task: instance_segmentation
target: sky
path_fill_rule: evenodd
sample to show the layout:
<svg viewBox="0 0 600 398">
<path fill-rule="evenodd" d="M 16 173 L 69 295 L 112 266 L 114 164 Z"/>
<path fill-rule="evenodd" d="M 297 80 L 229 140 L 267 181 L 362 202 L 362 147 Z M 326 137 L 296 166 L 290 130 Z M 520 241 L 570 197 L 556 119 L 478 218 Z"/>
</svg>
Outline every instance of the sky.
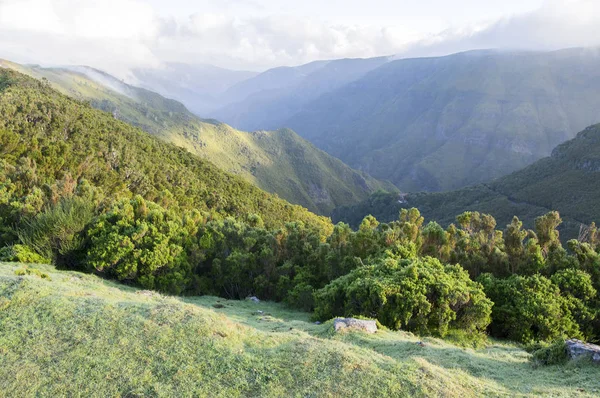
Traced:
<svg viewBox="0 0 600 398">
<path fill-rule="evenodd" d="M 257 0 L 0 0 L 0 57 L 18 62 L 52 65 L 80 64 L 94 66 L 124 79 L 133 68 L 159 68 L 170 62 L 194 64 L 210 64 L 231 69 L 260 71 L 275 66 L 303 64 L 314 60 L 389 55 L 401 57 L 446 55 L 453 52 L 486 48 L 540 50 L 600 45 L 597 23 L 600 18 L 600 0 L 505 0 L 499 1 L 469 0 Z"/>
</svg>

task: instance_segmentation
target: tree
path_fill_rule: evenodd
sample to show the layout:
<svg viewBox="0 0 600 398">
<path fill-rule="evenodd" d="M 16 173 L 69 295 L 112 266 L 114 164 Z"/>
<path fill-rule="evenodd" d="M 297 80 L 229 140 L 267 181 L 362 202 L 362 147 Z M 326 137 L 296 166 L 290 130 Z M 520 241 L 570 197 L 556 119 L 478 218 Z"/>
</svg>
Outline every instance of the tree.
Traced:
<svg viewBox="0 0 600 398">
<path fill-rule="evenodd" d="M 555 211 L 553 211 L 535 219 L 535 228 L 538 241 L 544 255 L 547 255 L 551 247 L 560 245 L 559 233 L 557 230 L 558 226 L 562 223 L 559 213 Z"/>
<path fill-rule="evenodd" d="M 511 222 L 506 228 L 504 234 L 504 246 L 508 259 L 508 266 L 509 264 L 508 274 L 523 274 L 530 275 L 539 272 L 543 267 L 545 263 L 537 239 L 537 237 L 533 231 L 527 231 L 522 229 L 523 223 L 515 216 Z M 495 276 L 506 276 L 506 273 L 500 272 L 495 272 Z"/>
</svg>

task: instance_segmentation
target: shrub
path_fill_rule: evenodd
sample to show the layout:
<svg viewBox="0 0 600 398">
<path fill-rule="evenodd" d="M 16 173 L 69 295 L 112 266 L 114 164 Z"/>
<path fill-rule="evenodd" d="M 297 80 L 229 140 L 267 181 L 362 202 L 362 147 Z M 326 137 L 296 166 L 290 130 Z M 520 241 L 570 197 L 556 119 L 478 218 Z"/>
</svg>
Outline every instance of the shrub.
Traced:
<svg viewBox="0 0 600 398">
<path fill-rule="evenodd" d="M 547 345 L 532 352 L 532 360 L 535 364 L 540 365 L 553 365 L 562 364 L 568 361 L 568 356 L 566 344 L 564 339 L 558 339 L 551 344 Z"/>
<path fill-rule="evenodd" d="M 551 278 L 552 282 L 559 288 L 567 303 L 569 310 L 586 340 L 593 340 L 599 336 L 596 327 L 596 323 L 598 316 L 598 311 L 597 307 L 598 303 L 597 292 L 593 285 L 591 276 L 584 271 L 573 269 L 567 269 L 556 272 Z"/>
<path fill-rule="evenodd" d="M 92 220 L 94 213 L 94 207 L 93 203 L 85 199 L 77 197 L 64 198 L 54 206 L 49 206 L 32 218 L 26 221 L 24 227 L 19 230 L 19 239 L 44 258 L 50 258 L 58 264 L 72 266 L 77 262 L 73 258 L 81 250 L 83 242 L 81 233 L 87 224 Z"/>
<path fill-rule="evenodd" d="M 15 271 L 15 275 L 21 276 L 30 275 L 34 275 L 40 277 L 41 279 L 45 279 L 50 281 L 51 279 L 49 275 L 37 269 L 35 269 L 24 267 L 25 268 L 20 268 L 16 270 Z"/>
<path fill-rule="evenodd" d="M 515 275 L 505 279 L 499 279 L 489 274 L 484 274 L 478 279 L 483 285 L 487 295 L 494 303 L 490 331 L 493 336 L 509 339 L 525 343 L 537 341 L 550 341 L 567 336 L 576 337 L 582 335 L 569 309 L 568 301 L 561 294 L 559 287 L 553 284 L 551 280 L 540 275 L 535 275 L 526 277 Z"/>
<path fill-rule="evenodd" d="M 45 264 L 49 264 L 52 262 L 48 259 L 43 257 L 36 253 L 30 248 L 27 246 L 18 244 L 16 245 L 8 246 L 0 249 L 0 261 L 12 262 L 29 263 Z"/>
<path fill-rule="evenodd" d="M 468 273 L 459 266 L 442 265 L 438 260 L 429 257 L 421 259 L 397 260 L 387 258 L 372 265 L 359 268 L 347 275 L 337 279 L 315 294 L 315 318 L 324 320 L 337 316 L 354 316 L 361 315 L 378 319 L 384 325 L 393 329 L 404 329 L 423 334 L 446 335 L 449 329 L 457 329 L 475 332 L 485 330 L 490 321 L 492 303 L 484 294 L 481 285 L 469 279 Z"/>
<path fill-rule="evenodd" d="M 145 200 L 139 195 L 131 200 L 121 200 L 109 211 L 96 218 L 87 232 L 87 251 L 86 264 L 93 269 L 122 281 L 135 282 L 143 287 L 177 294 L 183 292 L 190 280 L 190 267 L 181 243 L 185 234 L 181 220 L 158 205 Z"/>
</svg>

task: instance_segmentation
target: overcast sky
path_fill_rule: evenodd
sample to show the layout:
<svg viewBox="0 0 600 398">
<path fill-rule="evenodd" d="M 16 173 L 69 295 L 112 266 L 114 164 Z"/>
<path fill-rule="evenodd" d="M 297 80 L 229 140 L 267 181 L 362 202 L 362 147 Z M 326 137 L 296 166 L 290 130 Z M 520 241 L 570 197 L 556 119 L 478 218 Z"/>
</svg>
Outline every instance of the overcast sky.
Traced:
<svg viewBox="0 0 600 398">
<path fill-rule="evenodd" d="M 20 62 L 32 62 L 46 64 L 87 64 L 126 78 L 128 70 L 137 67 L 159 67 L 166 62 L 205 63 L 233 69 L 262 70 L 273 66 L 302 64 L 313 60 L 349 57 L 366 57 L 397 54 L 401 56 L 441 55 L 470 49 L 489 48 L 531 49 L 547 50 L 577 46 L 600 46 L 600 0 L 358 0 L 24 0 L 0 0 L 0 57 Z"/>
</svg>

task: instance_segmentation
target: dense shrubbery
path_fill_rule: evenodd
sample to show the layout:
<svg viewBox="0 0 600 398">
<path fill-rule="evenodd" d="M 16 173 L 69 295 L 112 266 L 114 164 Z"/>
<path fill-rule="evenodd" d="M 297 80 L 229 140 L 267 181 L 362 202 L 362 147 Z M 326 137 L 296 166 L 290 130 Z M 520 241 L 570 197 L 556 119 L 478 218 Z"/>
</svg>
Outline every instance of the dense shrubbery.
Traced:
<svg viewBox="0 0 600 398">
<path fill-rule="evenodd" d="M 394 329 L 404 329 L 423 334 L 433 334 L 443 336 L 451 329 L 459 329 L 470 332 L 481 332 L 487 327 L 490 321 L 492 302 L 486 298 L 481 285 L 471 280 L 466 272 L 459 266 L 445 266 L 435 259 L 428 258 L 399 260 L 388 258 L 378 261 L 373 265 L 361 267 L 327 285 L 316 294 L 315 316 L 319 319 L 324 320 L 340 315 L 348 316 L 362 315 L 378 319 L 384 325 Z"/>
<path fill-rule="evenodd" d="M 18 221 L 21 216 L 36 214 L 49 202 L 54 203 L 62 196 L 70 194 L 81 179 L 86 179 L 108 197 L 130 197 L 137 194 L 164 206 L 175 205 L 187 210 L 199 209 L 220 217 L 231 216 L 238 218 L 253 213 L 259 214 L 268 228 L 283 227 L 285 223 L 299 220 L 321 229 L 323 234 L 330 234 L 332 226 L 328 220 L 258 189 L 240 178 L 217 169 L 214 165 L 191 154 L 185 150 L 163 142 L 102 112 L 60 94 L 45 84 L 10 70 L 0 69 L 0 216 L 1 234 L 10 234 L 10 226 Z"/>
<path fill-rule="evenodd" d="M 172 293 L 182 293 L 189 283 L 190 266 L 183 246 L 195 227 L 193 223 L 189 225 L 180 217 L 176 217 L 158 205 L 145 201 L 140 195 L 131 200 L 122 200 L 115 204 L 112 208 L 95 219 L 88 228 L 87 233 L 85 264 L 92 269 L 122 281 L 133 281 L 148 289 L 156 289 Z M 192 228 L 190 232 L 185 226 Z"/>
<path fill-rule="evenodd" d="M 50 264 L 52 260 L 45 258 L 28 247 L 20 244 L 16 244 L 11 246 L 7 246 L 0 249 L 0 261 L 10 262 L 31 263 L 46 264 Z"/>
<path fill-rule="evenodd" d="M 514 275 L 505 279 L 497 279 L 490 275 L 483 275 L 479 279 L 484 286 L 486 294 L 494 303 L 494 312 L 493 321 L 490 327 L 491 335 L 508 338 L 515 341 L 530 342 L 537 340 L 547 341 L 562 337 L 580 337 L 581 333 L 568 307 L 567 299 L 561 294 L 560 288 L 542 275 L 524 276 Z"/>
<path fill-rule="evenodd" d="M 542 230 L 556 227 L 555 214 L 551 214 L 538 222 L 538 231 L 520 231 L 520 222 L 515 218 L 504 233 L 496 230 L 493 219 L 475 212 L 458 216 L 458 224 L 445 230 L 435 223 L 424 224 L 417 210 L 404 210 L 397 221 L 381 225 L 373 217 L 367 217 L 356 232 L 344 224 L 336 225 L 331 234 L 324 239 L 319 229 L 297 222 L 278 229 L 267 229 L 258 215 L 250 215 L 243 220 L 213 218 L 209 213 L 166 208 L 137 196 L 108 204 L 104 201 L 95 206 L 92 219 L 70 217 L 84 197 L 76 195 L 58 202 L 25 219 L 23 231 L 40 224 L 39 233 L 18 233 L 38 253 L 28 252 L 32 255 L 50 254 L 55 261 L 64 265 L 72 264 L 129 283 L 174 294 L 210 294 L 239 299 L 250 295 L 280 301 L 308 310 L 314 309 L 319 319 L 341 316 L 360 315 L 376 318 L 387 327 L 443 336 L 452 329 L 474 334 L 488 327 L 492 335 L 524 342 L 570 337 L 598 339 L 598 304 L 599 265 L 596 241 L 570 242 L 572 255 L 562 248 L 554 231 Z"/>
<path fill-rule="evenodd" d="M 568 337 L 600 338 L 599 300 L 600 280 L 600 234 L 594 225 L 583 231 L 578 241 L 570 241 L 568 251 L 562 247 L 557 230 L 562 220 L 555 211 L 537 219 L 534 230 L 524 230 L 517 217 L 501 232 L 493 217 L 475 212 L 462 213 L 446 230 L 435 222 L 426 223 L 417 209 L 403 209 L 395 221 L 380 224 L 372 215 L 364 218 L 356 232 L 343 223 L 336 225 L 258 190 L 176 148 L 163 144 L 101 113 L 67 99 L 34 82 L 18 83 L 19 77 L 0 71 L 0 230 L 1 260 L 42 263 L 51 260 L 59 266 L 84 269 L 132 284 L 173 294 L 213 294 L 235 299 L 257 294 L 262 299 L 282 301 L 315 313 L 320 319 L 345 315 L 369 316 L 392 328 L 403 328 L 426 334 L 446 335 L 449 330 L 474 334 L 489 325 L 491 335 L 526 342 Z"/>
</svg>

